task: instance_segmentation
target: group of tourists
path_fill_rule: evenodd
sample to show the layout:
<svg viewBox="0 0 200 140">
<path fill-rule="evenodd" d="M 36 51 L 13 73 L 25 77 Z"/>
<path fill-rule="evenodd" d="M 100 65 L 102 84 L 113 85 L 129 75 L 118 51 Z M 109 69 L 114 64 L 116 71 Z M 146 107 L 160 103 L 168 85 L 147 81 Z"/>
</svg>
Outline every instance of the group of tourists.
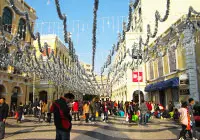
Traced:
<svg viewBox="0 0 200 140">
<path fill-rule="evenodd" d="M 123 101 L 121 102 L 112 101 L 110 100 L 102 101 L 96 98 L 95 98 L 90 101 L 82 101 L 74 100 L 74 96 L 72 93 L 68 93 L 59 99 L 53 102 L 48 102 L 40 101 L 36 100 L 32 105 L 32 112 L 33 116 L 37 117 L 39 122 L 41 119 L 50 123 L 51 121 L 51 114 L 54 114 L 54 123 L 56 127 L 56 140 L 70 140 L 70 133 L 72 126 L 72 116 L 74 117 L 74 121 L 79 121 L 83 117 L 86 123 L 95 122 L 97 118 L 101 118 L 103 122 L 108 122 L 109 116 L 110 115 L 124 117 L 128 123 L 136 122 L 139 124 L 147 124 L 150 118 L 169 118 L 173 119 L 181 124 L 182 128 L 179 138 L 180 140 L 184 140 L 187 136 L 193 140 L 197 140 L 196 135 L 195 120 L 193 114 L 200 113 L 200 110 L 196 109 L 195 102 L 191 97 L 187 102 L 182 102 L 181 108 L 175 108 L 171 101 L 168 105 L 168 110 L 163 105 L 154 103 L 155 102 L 141 100 L 141 103 L 136 102 L 132 101 L 123 103 Z M 1 131 L 0 134 L 0 139 L 4 138 L 5 132 L 5 124 L 7 116 L 8 116 L 9 108 L 5 101 L 5 98 L 0 97 L 0 127 Z M 14 113 L 17 120 L 17 122 L 21 122 L 24 114 L 26 111 L 25 107 L 21 102 L 17 108 L 16 106 L 16 113 Z"/>
</svg>

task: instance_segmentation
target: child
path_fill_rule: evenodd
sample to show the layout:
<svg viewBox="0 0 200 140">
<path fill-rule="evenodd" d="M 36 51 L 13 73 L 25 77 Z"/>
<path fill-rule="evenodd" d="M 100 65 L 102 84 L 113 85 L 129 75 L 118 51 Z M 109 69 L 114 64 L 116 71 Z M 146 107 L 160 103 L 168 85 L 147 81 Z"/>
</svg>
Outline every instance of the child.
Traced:
<svg viewBox="0 0 200 140">
<path fill-rule="evenodd" d="M 186 133 L 188 132 L 190 138 L 192 139 L 191 127 L 190 122 L 190 116 L 188 112 L 188 108 L 186 107 L 188 107 L 187 102 L 183 102 L 182 105 L 182 107 L 178 110 L 180 114 L 180 122 L 182 126 L 182 129 L 180 133 L 179 140 L 185 140 L 186 138 Z"/>
</svg>

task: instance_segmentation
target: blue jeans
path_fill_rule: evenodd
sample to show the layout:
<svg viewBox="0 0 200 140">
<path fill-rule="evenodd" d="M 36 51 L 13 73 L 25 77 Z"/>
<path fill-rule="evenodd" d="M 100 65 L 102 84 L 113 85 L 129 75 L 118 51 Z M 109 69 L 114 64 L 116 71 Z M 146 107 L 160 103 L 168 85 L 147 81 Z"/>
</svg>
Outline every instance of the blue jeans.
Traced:
<svg viewBox="0 0 200 140">
<path fill-rule="evenodd" d="M 141 113 L 140 118 L 140 124 L 146 124 L 147 123 L 146 120 L 146 113 Z"/>
<path fill-rule="evenodd" d="M 108 120 L 108 112 L 104 112 L 104 120 Z"/>
<path fill-rule="evenodd" d="M 70 131 L 67 131 L 56 129 L 56 140 L 70 140 Z"/>
</svg>

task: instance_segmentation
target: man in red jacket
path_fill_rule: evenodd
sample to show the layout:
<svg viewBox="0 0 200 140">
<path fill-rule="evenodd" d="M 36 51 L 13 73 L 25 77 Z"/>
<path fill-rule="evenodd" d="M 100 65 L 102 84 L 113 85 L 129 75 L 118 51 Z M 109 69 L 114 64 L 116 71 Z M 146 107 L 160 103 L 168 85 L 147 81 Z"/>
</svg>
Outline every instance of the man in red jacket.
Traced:
<svg viewBox="0 0 200 140">
<path fill-rule="evenodd" d="M 63 96 L 65 97 L 62 97 L 54 102 L 51 107 L 50 110 L 51 113 L 54 113 L 54 123 L 56 127 L 56 140 L 70 140 L 70 132 L 72 127 L 71 120 L 72 122 L 72 118 L 70 114 L 70 103 L 72 103 L 74 98 L 74 95 L 72 93 L 68 93 Z"/>
<path fill-rule="evenodd" d="M 73 103 L 73 108 L 74 120 L 77 121 L 76 118 L 77 116 L 78 120 L 80 120 L 79 117 L 79 105 L 78 100 L 75 100 L 74 105 Z"/>
</svg>

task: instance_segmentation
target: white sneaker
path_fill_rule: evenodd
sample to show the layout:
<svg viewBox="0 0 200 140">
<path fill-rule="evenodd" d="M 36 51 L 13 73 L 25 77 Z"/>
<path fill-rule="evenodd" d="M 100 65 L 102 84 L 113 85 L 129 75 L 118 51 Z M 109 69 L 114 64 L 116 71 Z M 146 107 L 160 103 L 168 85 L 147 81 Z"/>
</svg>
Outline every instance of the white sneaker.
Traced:
<svg viewBox="0 0 200 140">
<path fill-rule="evenodd" d="M 185 139 L 181 137 L 179 140 L 183 140 Z"/>
<path fill-rule="evenodd" d="M 199 140 L 197 139 L 193 137 L 192 140 Z"/>
</svg>

